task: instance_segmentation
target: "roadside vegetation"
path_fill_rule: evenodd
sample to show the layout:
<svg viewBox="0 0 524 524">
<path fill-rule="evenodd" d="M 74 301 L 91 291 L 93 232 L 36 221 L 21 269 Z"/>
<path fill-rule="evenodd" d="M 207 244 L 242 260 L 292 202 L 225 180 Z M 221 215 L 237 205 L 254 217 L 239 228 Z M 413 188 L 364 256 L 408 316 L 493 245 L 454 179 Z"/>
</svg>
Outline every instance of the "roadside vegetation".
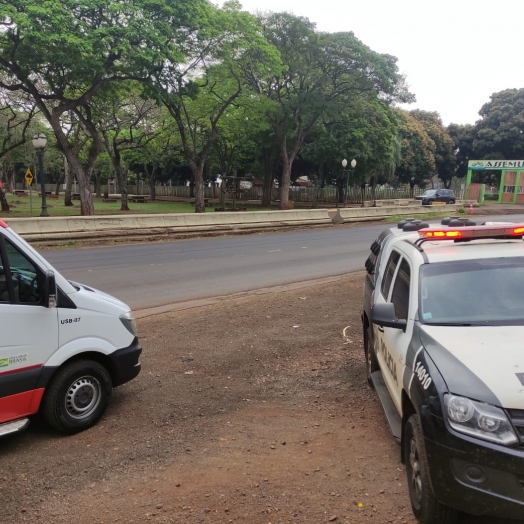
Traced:
<svg viewBox="0 0 524 524">
<path fill-rule="evenodd" d="M 0 190 L 1 212 L 14 213 L 4 195 L 20 184 L 28 167 L 35 175 L 39 167 L 30 138 L 39 133 L 47 135 L 44 170 L 46 184 L 66 184 L 63 206 L 72 206 L 73 180 L 78 186 L 80 214 L 91 215 L 100 207 L 101 188 L 112 180 L 119 189 L 121 212 L 147 208 L 129 205 L 127 187 L 139 187 L 155 201 L 155 184 L 190 185 L 195 212 L 206 212 L 204 186 L 222 176 L 221 207 L 238 178 L 262 180 L 262 206 L 270 206 L 272 189 L 278 186 L 278 208 L 289 209 L 289 187 L 304 175 L 317 187 L 312 205 L 316 207 L 322 187 L 337 187 L 338 202 L 344 202 L 348 188 L 407 185 L 420 187 L 437 178 L 448 188 L 453 178 L 465 176 L 468 158 L 522 159 L 524 151 L 521 129 L 524 88 L 496 92 L 482 108 L 476 126 L 444 125 L 437 111 L 401 110 L 398 105 L 416 101 L 393 55 L 376 53 L 351 32 L 327 33 L 318 30 L 313 21 L 287 13 L 266 12 L 255 16 L 243 11 L 240 2 L 229 0 L 220 8 L 206 0 L 111 1 L 93 0 L 50 0 L 40 5 L 31 0 L 0 0 L 0 167 L 3 186 Z M 487 171 L 476 175 L 484 182 L 496 185 L 497 173 Z"/>
<path fill-rule="evenodd" d="M 138 203 L 133 205 L 132 212 L 138 214 L 156 214 L 179 213 L 189 213 L 194 212 L 194 205 L 188 202 L 156 201 L 152 202 Z M 15 195 L 6 195 L 10 208 L 9 217 L 22 217 L 39 216 L 41 209 L 41 201 L 37 192 L 33 192 L 32 199 L 32 213 L 30 197 L 19 197 Z M 80 202 L 76 201 L 73 206 L 64 206 L 62 201 L 57 199 L 51 199 L 47 201 L 48 211 L 50 216 L 73 216 L 81 214 Z M 112 203 L 105 203 L 102 198 L 94 198 L 95 212 L 96 215 L 108 215 L 129 214 L 129 212 L 121 210 L 120 202 Z M 259 205 L 243 205 L 242 208 L 248 211 L 259 211 L 274 210 L 278 207 L 262 207 Z M 215 212 L 215 207 L 207 207 L 205 212 Z"/>
</svg>

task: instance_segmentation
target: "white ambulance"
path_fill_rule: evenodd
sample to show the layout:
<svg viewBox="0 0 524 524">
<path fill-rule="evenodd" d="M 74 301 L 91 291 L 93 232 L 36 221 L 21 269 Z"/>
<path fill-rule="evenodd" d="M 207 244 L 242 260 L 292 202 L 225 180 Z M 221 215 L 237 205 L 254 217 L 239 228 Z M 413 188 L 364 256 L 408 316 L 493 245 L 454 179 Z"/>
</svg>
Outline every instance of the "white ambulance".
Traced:
<svg viewBox="0 0 524 524">
<path fill-rule="evenodd" d="M 27 426 L 30 416 L 40 412 L 49 424 L 61 432 L 74 433 L 90 427 L 102 416 L 108 405 L 113 389 L 139 375 L 141 346 L 138 341 L 135 321 L 128 306 L 115 298 L 89 287 L 66 280 L 40 255 L 0 219 L 0 436 L 19 431 Z"/>
</svg>

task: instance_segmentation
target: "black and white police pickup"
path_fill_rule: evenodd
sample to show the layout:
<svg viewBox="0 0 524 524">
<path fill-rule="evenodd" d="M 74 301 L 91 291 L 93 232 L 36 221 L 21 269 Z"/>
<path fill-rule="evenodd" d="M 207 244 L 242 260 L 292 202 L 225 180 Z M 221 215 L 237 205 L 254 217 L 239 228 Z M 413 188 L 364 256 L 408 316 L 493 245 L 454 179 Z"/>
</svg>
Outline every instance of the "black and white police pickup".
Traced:
<svg viewBox="0 0 524 524">
<path fill-rule="evenodd" d="M 410 498 L 414 514 L 422 524 L 442 524 L 454 522 L 460 512 L 506 518 L 524 519 L 524 224 L 490 223 L 479 225 L 465 219 L 444 219 L 442 224 L 431 226 L 411 219 L 383 232 L 371 246 L 371 253 L 367 261 L 362 318 L 368 381 L 375 389 L 383 406 L 394 437 L 401 445 L 401 458 L 406 467 Z"/>
</svg>

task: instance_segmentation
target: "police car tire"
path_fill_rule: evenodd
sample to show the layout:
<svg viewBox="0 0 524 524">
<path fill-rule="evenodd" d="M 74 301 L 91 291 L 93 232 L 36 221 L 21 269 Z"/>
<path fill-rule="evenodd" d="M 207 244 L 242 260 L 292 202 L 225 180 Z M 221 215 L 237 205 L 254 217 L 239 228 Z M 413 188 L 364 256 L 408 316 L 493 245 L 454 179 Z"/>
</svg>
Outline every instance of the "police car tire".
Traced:
<svg viewBox="0 0 524 524">
<path fill-rule="evenodd" d="M 429 468 L 425 450 L 424 439 L 420 419 L 418 415 L 411 415 L 406 423 L 402 442 L 406 466 L 407 480 L 412 508 L 413 512 L 421 524 L 453 524 L 457 521 L 458 515 L 457 511 L 438 502 L 435 498 L 433 494 L 429 478 Z M 412 459 L 410 455 L 414 452 L 420 483 L 420 495 L 417 497 L 414 481 Z M 414 448 L 411 447 L 413 442 Z"/>
<path fill-rule="evenodd" d="M 110 375 L 105 367 L 97 362 L 89 360 L 72 361 L 60 368 L 46 389 L 42 403 L 41 412 L 48 424 L 61 432 L 71 434 L 87 429 L 95 424 L 103 414 L 108 406 L 112 391 L 112 383 Z M 75 391 L 81 393 L 82 386 L 86 388 L 88 395 L 93 396 L 92 405 L 85 414 L 80 413 L 76 416 L 72 415 L 71 402 L 68 403 Z"/>
<path fill-rule="evenodd" d="M 376 356 L 372 350 L 370 342 L 371 341 L 370 334 L 371 330 L 371 326 L 368 325 L 367 327 L 364 327 L 364 349 L 366 364 L 366 377 L 369 384 L 373 389 L 374 387 L 371 378 L 372 373 L 379 370 L 379 365 Z"/>
</svg>

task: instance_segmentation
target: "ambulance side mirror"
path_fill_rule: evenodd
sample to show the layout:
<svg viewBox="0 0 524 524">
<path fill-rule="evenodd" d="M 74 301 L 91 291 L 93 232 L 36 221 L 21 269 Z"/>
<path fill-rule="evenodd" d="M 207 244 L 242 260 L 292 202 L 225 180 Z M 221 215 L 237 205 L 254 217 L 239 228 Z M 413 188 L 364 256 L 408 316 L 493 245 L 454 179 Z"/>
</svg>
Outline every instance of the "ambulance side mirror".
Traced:
<svg viewBox="0 0 524 524">
<path fill-rule="evenodd" d="M 44 306 L 48 308 L 56 307 L 56 298 L 57 294 L 56 287 L 55 275 L 53 271 L 49 270 L 45 273 L 44 294 Z"/>
</svg>

